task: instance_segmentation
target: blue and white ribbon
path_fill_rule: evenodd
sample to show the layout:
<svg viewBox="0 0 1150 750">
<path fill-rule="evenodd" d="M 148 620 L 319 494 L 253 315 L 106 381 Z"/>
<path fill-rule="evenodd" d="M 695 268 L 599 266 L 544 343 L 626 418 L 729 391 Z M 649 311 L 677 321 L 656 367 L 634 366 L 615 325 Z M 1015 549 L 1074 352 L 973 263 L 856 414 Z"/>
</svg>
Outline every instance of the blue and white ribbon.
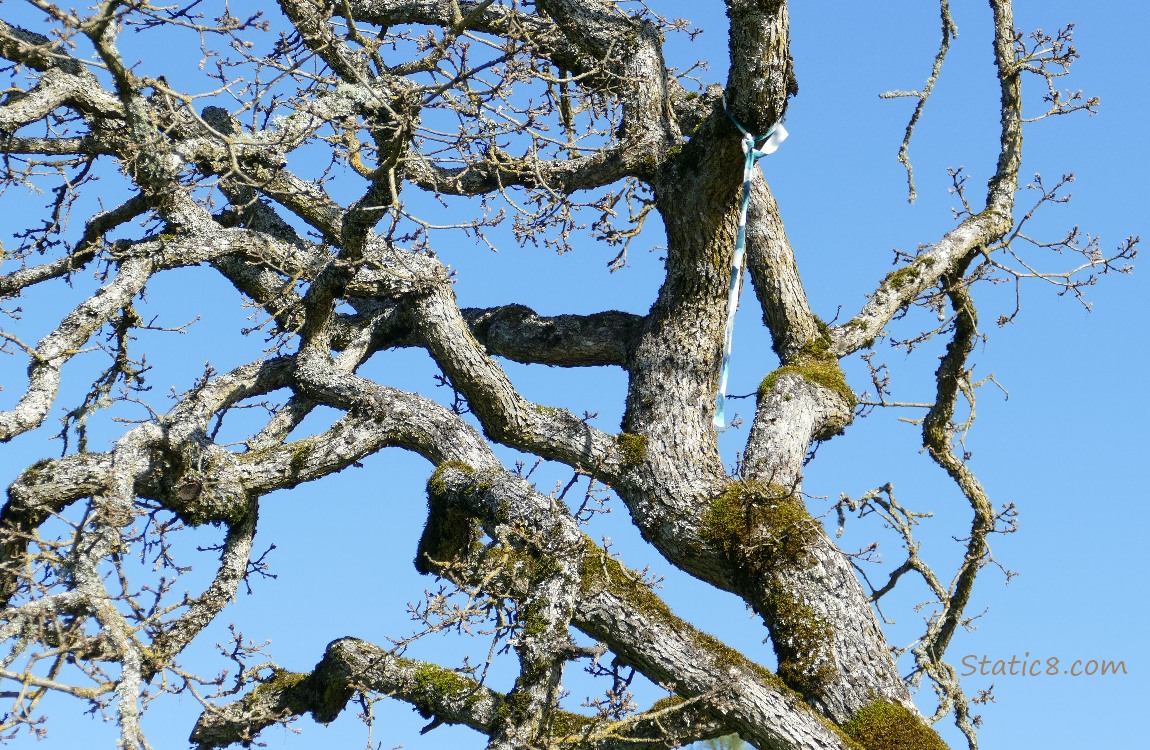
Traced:
<svg viewBox="0 0 1150 750">
<path fill-rule="evenodd" d="M 754 170 L 759 159 L 776 151 L 788 134 L 781 120 L 770 128 L 765 134 L 757 138 L 748 132 L 734 117 L 727 106 L 724 95 L 723 104 L 727 115 L 742 134 L 742 148 L 745 155 L 742 198 L 740 206 L 735 249 L 732 258 L 730 282 L 721 366 L 719 390 L 717 394 L 714 421 L 715 426 L 721 429 L 726 426 L 725 411 L 725 402 L 733 340 L 734 319 L 738 306 L 745 261 L 746 222 Z"/>
</svg>

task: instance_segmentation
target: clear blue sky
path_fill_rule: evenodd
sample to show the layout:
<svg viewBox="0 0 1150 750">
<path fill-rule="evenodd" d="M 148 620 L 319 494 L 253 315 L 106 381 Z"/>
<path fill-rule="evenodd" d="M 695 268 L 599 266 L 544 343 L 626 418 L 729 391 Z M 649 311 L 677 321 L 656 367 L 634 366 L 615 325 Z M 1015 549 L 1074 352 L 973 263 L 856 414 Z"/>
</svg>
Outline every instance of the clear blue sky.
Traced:
<svg viewBox="0 0 1150 750">
<path fill-rule="evenodd" d="M 994 374 L 1010 396 L 985 388 L 969 443 L 974 467 L 996 504 L 1017 503 L 1021 531 L 994 544 L 997 561 L 1020 574 L 1007 587 L 997 570 L 985 570 L 969 614 L 989 611 L 951 647 L 952 662 L 1019 659 L 1122 660 L 1129 674 L 1114 676 L 967 677 L 968 694 L 993 685 L 996 702 L 982 707 L 981 747 L 1125 747 L 1145 732 L 1135 720 L 1150 689 L 1142 576 L 1147 574 L 1141 513 L 1148 476 L 1143 426 L 1150 418 L 1144 384 L 1148 287 L 1141 269 L 1131 277 L 1105 278 L 1089 292 L 1093 313 L 1035 281 L 1023 287 L 1023 311 L 1014 325 L 999 330 L 993 320 L 1013 307 L 1013 289 L 985 290 L 979 300 L 987 344 L 977 352 L 977 374 Z M 905 201 L 905 175 L 895 156 L 911 103 L 877 99 L 882 90 L 918 88 L 928 72 L 938 35 L 937 9 L 930 2 L 793 4 L 792 24 L 799 93 L 788 114 L 789 141 L 762 165 L 779 203 L 816 311 L 827 320 L 851 315 L 890 267 L 891 251 L 933 241 L 951 225 L 948 167 L 965 166 L 976 201 L 994 166 L 997 92 L 992 77 L 986 3 L 954 3 L 959 35 L 911 149 L 920 198 L 913 206 Z M 423 485 L 430 468 L 422 459 L 393 450 L 367 460 L 364 467 L 263 500 L 257 545 L 278 547 L 269 558 L 278 579 L 256 582 L 187 659 L 220 669 L 211 647 L 233 622 L 283 667 L 310 670 L 329 641 L 349 634 L 379 643 L 410 632 L 403 605 L 434 585 L 410 566 L 425 513 Z M 1052 236 L 1074 225 L 1099 236 L 1106 251 L 1131 234 L 1149 235 L 1146 176 L 1150 167 L 1144 132 L 1150 115 L 1150 85 L 1133 55 L 1144 47 L 1150 13 L 1142 3 L 1017 2 L 1016 23 L 1025 30 L 1075 23 L 1080 59 L 1065 86 L 1102 98 L 1098 116 L 1075 115 L 1031 125 L 1026 132 L 1023 175 L 1077 173 L 1072 203 L 1048 209 L 1039 227 Z M 507 244 L 497 253 L 459 241 L 436 246 L 441 257 L 459 271 L 456 291 L 463 306 L 525 303 L 546 314 L 617 309 L 646 313 L 659 282 L 658 226 L 652 226 L 623 271 L 608 275 L 605 264 L 615 252 L 587 242 L 566 257 Z M 923 525 L 924 554 L 947 580 L 969 521 L 963 502 L 920 449 L 918 428 L 897 420 L 919 413 L 889 410 L 860 421 L 819 453 L 808 468 L 806 492 L 834 499 L 891 482 L 904 505 L 937 514 Z M 188 334 L 141 335 L 153 366 L 151 403 L 162 411 L 164 393 L 188 388 L 207 360 L 221 370 L 255 357 L 255 342 L 237 335 L 246 320 L 235 293 L 205 270 L 155 279 L 144 308 L 171 326 L 202 316 Z M 643 545 L 617 500 L 614 515 L 590 533 L 611 536 L 624 562 L 668 576 L 662 594 L 680 614 L 769 664 L 764 629 L 733 599 L 686 580 Z M 509 372 L 528 399 L 599 414 L 597 426 L 615 431 L 622 412 L 623 374 L 507 365 Z M 420 738 L 421 720 L 403 704 L 381 701 L 375 738 L 385 748 L 480 748 L 482 737 L 446 726 Z M 705 2 L 652 4 L 669 15 L 685 16 L 707 31 L 693 43 L 672 40 L 673 55 L 710 60 L 709 82 L 724 80 L 727 51 L 722 4 Z M 752 296 L 746 295 L 737 325 L 730 393 L 749 394 L 774 365 Z M 77 715 L 76 704 L 59 698 L 50 704 L 47 740 L 17 739 L 14 747 L 112 746 L 111 726 Z M 367 739 L 351 708 L 329 729 L 300 721 L 301 736 L 273 728 L 260 737 L 271 748 L 360 747 Z M 377 355 L 364 372 L 392 385 L 447 398 L 433 388 L 427 356 L 405 350 Z M 896 397 L 913 402 L 928 399 L 938 347 L 924 347 L 910 356 L 888 349 Z M 181 747 L 198 711 L 188 698 L 164 701 L 144 719 L 156 747 Z M 58 452 L 55 417 L 43 428 L 4 447 L 0 478 L 5 485 L 31 460 Z M 913 638 L 921 617 L 912 610 L 925 593 L 912 587 L 885 607 L 894 644 Z M 28 294 L 23 336 L 34 341 L 59 319 L 59 292 Z M 880 537 L 887 562 L 899 561 L 897 544 L 870 520 L 850 525 L 847 546 Z M 6 242 L 30 199 L 11 193 L 0 199 L 0 241 Z M 452 665 L 462 652 L 457 642 L 419 642 L 410 654 Z M 20 384 L 26 363 L 9 357 L 0 362 L 0 382 Z M 745 428 L 730 430 L 721 442 L 729 463 L 746 439 Z M 102 450 L 121 426 L 98 423 L 92 449 Z M 965 746 L 947 718 L 937 726 L 954 748 Z M 856 364 L 847 371 L 858 391 L 867 389 L 866 370 Z M 74 379 L 101 363 L 93 357 L 64 371 Z M 0 3 L 4 19 L 26 17 L 22 4 Z M 10 408 L 19 387 L 0 390 L 0 408 Z M 541 490 L 566 475 L 541 468 Z M 575 674 L 567 682 L 577 706 L 583 684 Z M 918 695 L 924 711 L 934 710 L 928 688 Z M 907 324 L 928 326 L 930 318 L 918 312 Z M 660 695 L 655 688 L 639 686 L 644 700 Z M 331 514 L 306 513 L 317 504 L 332 508 Z M 61 406 L 80 398 L 66 390 Z"/>
</svg>

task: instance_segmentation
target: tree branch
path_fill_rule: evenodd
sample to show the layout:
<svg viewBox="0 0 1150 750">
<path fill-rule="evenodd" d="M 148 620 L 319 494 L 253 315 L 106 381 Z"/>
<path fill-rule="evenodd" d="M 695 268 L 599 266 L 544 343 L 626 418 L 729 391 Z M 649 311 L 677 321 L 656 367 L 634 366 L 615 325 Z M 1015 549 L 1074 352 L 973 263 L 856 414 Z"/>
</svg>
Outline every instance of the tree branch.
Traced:
<svg viewBox="0 0 1150 750">
<path fill-rule="evenodd" d="M 637 315 L 613 311 L 583 315 L 540 316 L 528 307 L 515 304 L 492 308 L 464 308 L 461 314 L 475 337 L 489 353 L 519 362 L 564 366 L 592 366 L 613 365 L 626 367 L 635 340 L 645 320 Z"/>
</svg>

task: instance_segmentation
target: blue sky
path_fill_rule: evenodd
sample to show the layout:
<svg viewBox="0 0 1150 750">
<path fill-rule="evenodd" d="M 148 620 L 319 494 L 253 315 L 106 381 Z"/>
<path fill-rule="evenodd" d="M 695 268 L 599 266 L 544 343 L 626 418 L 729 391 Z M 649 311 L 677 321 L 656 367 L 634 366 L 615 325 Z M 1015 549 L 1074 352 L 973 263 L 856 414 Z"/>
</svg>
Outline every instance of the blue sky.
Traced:
<svg viewBox="0 0 1150 750">
<path fill-rule="evenodd" d="M 1078 660 L 1122 660 L 1128 674 L 1112 676 L 967 677 L 968 694 L 993 685 L 997 702 L 983 706 L 982 748 L 1124 746 L 1141 733 L 1134 704 L 1150 690 L 1141 578 L 1147 571 L 1140 511 L 1147 482 L 1146 441 L 1137 431 L 1150 417 L 1141 375 L 1145 364 L 1148 287 L 1141 269 L 1130 277 L 1106 278 L 1088 292 L 1093 312 L 1035 282 L 1023 286 L 1023 310 L 1015 324 L 999 329 L 993 320 L 1012 309 L 1014 289 L 986 288 L 978 298 L 986 344 L 978 350 L 976 374 L 993 374 L 1010 395 L 984 388 L 969 443 L 972 464 L 995 503 L 1014 502 L 1020 511 L 1020 532 L 994 542 L 995 559 L 1019 574 L 1007 586 L 997 570 L 984 570 L 970 613 L 988 612 L 952 645 L 951 660 L 1059 659 L 1065 669 Z M 815 311 L 827 320 L 849 317 L 890 267 L 892 248 L 910 252 L 951 227 L 948 167 L 965 167 L 975 201 L 993 168 L 997 118 L 985 3 L 953 8 L 960 33 L 911 148 L 920 200 L 907 204 L 904 173 L 895 156 L 911 103 L 878 100 L 879 91 L 918 88 L 928 72 L 939 32 L 936 7 L 902 0 L 881 4 L 843 3 L 832 9 L 796 3 L 791 12 L 799 95 L 788 111 L 789 140 L 762 164 L 783 213 Z M 425 512 L 423 484 L 431 468 L 420 458 L 389 450 L 340 475 L 264 499 L 257 547 L 277 546 L 268 558 L 278 579 L 257 581 L 187 658 L 213 672 L 212 639 L 224 640 L 231 621 L 287 669 L 310 669 L 329 641 L 348 634 L 381 643 L 412 630 L 403 607 L 435 583 L 415 574 L 410 564 Z M 1025 30 L 1076 23 L 1076 46 L 1083 55 L 1065 86 L 1102 98 L 1099 113 L 1041 121 L 1026 130 L 1023 175 L 1076 173 L 1071 203 L 1047 208 L 1037 230 L 1053 236 L 1075 224 L 1100 237 L 1105 251 L 1133 233 L 1146 236 L 1149 153 L 1144 142 L 1150 87 L 1135 60 L 1150 14 L 1142 4 L 1057 2 L 1017 2 L 1016 23 Z M 498 252 L 457 240 L 436 249 L 458 272 L 456 291 L 463 306 L 524 303 L 545 314 L 617 309 L 646 313 L 659 283 L 659 227 L 651 226 L 620 273 L 605 270 L 615 251 L 585 242 L 567 256 L 505 243 Z M 921 449 L 914 410 L 887 410 L 856 422 L 844 436 L 822 447 L 806 473 L 813 511 L 891 481 L 903 505 L 936 513 L 921 527 L 925 553 L 946 580 L 962 548 L 953 541 L 969 524 L 965 504 Z M 201 317 L 186 335 L 151 333 L 139 337 L 153 365 L 151 401 L 162 409 L 164 392 L 188 388 L 207 360 L 221 370 L 255 357 L 259 342 L 238 335 L 246 320 L 235 293 L 204 270 L 195 269 L 150 283 L 146 309 L 170 326 Z M 680 614 L 769 664 L 763 628 L 732 598 L 685 579 L 642 543 L 617 500 L 611 514 L 589 532 L 611 537 L 624 562 L 667 576 L 662 593 Z M 617 430 L 625 382 L 621 374 L 506 364 L 526 398 L 598 414 L 597 427 Z M 724 80 L 727 54 L 722 4 L 707 2 L 653 4 L 707 30 L 693 43 L 673 38 L 671 55 L 710 60 L 707 82 Z M 381 701 L 374 741 L 415 748 L 482 748 L 478 734 L 445 727 L 420 738 L 421 720 L 403 704 Z M 749 293 L 737 321 L 730 394 L 749 394 L 775 363 Z M 15 748 L 113 744 L 110 725 L 78 715 L 77 704 L 61 699 L 50 705 L 47 740 L 17 739 Z M 271 748 L 362 747 L 366 734 L 350 708 L 330 729 L 299 721 L 300 735 L 273 728 L 260 738 Z M 924 346 L 908 356 L 900 350 L 878 350 L 892 370 L 895 398 L 926 401 L 939 347 Z M 363 371 L 385 383 L 446 398 L 434 389 L 428 358 L 416 351 L 380 353 Z M 188 698 L 157 704 L 145 722 L 157 747 L 179 747 L 198 712 Z M 5 446 L 0 478 L 5 485 L 26 463 L 59 450 L 45 441 L 59 426 L 53 417 L 45 427 Z M 20 335 L 34 341 L 58 321 L 65 292 L 29 293 Z M 915 636 L 925 592 L 912 586 L 884 607 L 896 645 Z M 887 562 L 899 560 L 897 546 L 873 519 L 850 522 L 844 547 L 880 538 Z M 452 665 L 467 645 L 441 639 L 416 643 L 410 654 Z M 0 198 L 0 241 L 7 243 L 19 212 L 31 210 L 31 199 L 11 192 Z M 0 359 L 0 408 L 11 408 L 26 362 Z M 746 438 L 745 426 L 722 436 L 723 453 L 730 463 Z M 122 426 L 96 423 L 93 448 L 100 451 Z M 73 383 L 102 362 L 91 357 L 64 370 Z M 857 391 L 867 389 L 866 369 L 854 361 L 847 372 Z M 566 476 L 546 466 L 536 476 L 543 491 Z M 965 746 L 947 718 L 937 725 L 954 748 Z M 298 520 L 318 503 L 333 510 L 303 525 Z M 24 16 L 21 4 L 0 3 L 4 19 Z M 905 326 L 929 325 L 931 318 L 917 311 Z M 586 683 L 571 675 L 572 706 Z M 211 534 L 186 541 L 189 558 Z M 928 688 L 918 695 L 924 711 L 934 709 Z M 644 700 L 660 696 L 657 688 L 637 686 Z M 242 438 L 243 424 L 228 425 L 224 432 Z M 735 405 L 747 417 L 750 400 Z"/>
</svg>

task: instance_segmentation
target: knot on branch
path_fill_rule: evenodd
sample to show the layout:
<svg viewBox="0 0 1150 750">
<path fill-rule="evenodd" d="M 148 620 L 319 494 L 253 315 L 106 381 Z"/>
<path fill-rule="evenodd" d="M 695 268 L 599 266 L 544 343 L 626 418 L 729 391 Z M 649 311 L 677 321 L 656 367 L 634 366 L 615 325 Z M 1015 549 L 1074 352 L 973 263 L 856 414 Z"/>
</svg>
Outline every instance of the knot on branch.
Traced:
<svg viewBox="0 0 1150 750">
<path fill-rule="evenodd" d="M 467 553 L 482 536 L 478 521 L 449 497 L 449 481 L 453 486 L 460 478 L 451 474 L 474 475 L 475 469 L 461 462 L 446 462 L 436 469 L 428 482 L 428 519 L 418 545 L 414 563 L 417 570 L 424 574 L 437 574 L 444 564 L 465 558 Z"/>
<path fill-rule="evenodd" d="M 157 487 L 163 504 L 189 526 L 224 523 L 230 526 L 240 521 L 250 510 L 250 501 L 246 489 L 241 480 L 239 462 L 235 456 L 222 448 L 212 445 L 204 449 L 193 441 L 178 446 L 165 448 L 162 452 L 164 470 L 156 473 Z"/>
<path fill-rule="evenodd" d="M 258 733 L 271 724 L 310 712 L 317 721 L 327 723 L 334 720 L 354 694 L 354 676 L 345 654 L 341 659 L 340 651 L 345 641 L 356 641 L 344 638 L 329 644 L 325 657 L 312 673 L 299 673 L 277 668 L 240 701 L 222 708 L 204 711 L 188 739 L 200 750 L 227 746 L 237 743 L 250 746 Z"/>
</svg>

